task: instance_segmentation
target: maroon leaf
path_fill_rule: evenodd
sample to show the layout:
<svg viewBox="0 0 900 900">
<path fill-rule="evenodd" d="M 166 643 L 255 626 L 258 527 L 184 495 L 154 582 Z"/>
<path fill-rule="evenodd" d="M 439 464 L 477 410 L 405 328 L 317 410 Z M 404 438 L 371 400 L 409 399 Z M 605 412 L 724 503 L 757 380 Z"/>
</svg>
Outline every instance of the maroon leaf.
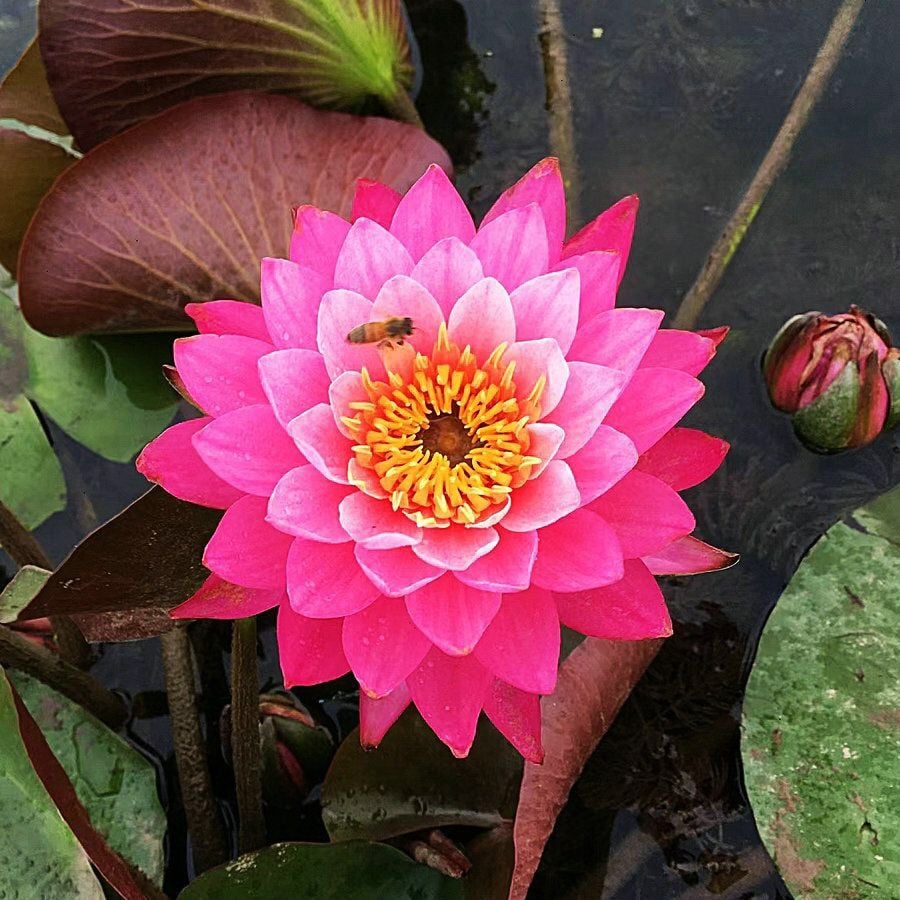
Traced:
<svg viewBox="0 0 900 900">
<path fill-rule="evenodd" d="M 348 215 L 357 177 L 380 179 L 399 190 L 407 189 L 432 161 L 451 167 L 444 149 L 420 130 L 394 121 L 317 111 L 287 97 L 234 93 L 193 100 L 147 121 L 97 147 L 63 174 L 39 207 L 23 242 L 19 273 L 21 305 L 30 324 L 48 334 L 186 328 L 190 324 L 182 309 L 187 302 L 223 297 L 258 300 L 260 258 L 287 255 L 291 225 L 290 207 L 307 203 Z"/>
<path fill-rule="evenodd" d="M 152 607 L 136 610 L 111 611 L 76 615 L 71 617 L 89 642 L 124 642 L 144 639 L 157 636 L 173 629 L 177 624 L 168 614 L 169 608 Z"/>
<path fill-rule="evenodd" d="M 561 664 L 556 692 L 542 700 L 542 735 L 545 757 L 542 766 L 526 762 L 514 826 L 515 862 L 508 900 L 524 900 L 536 870 L 544 848 L 571 789 L 589 757 L 612 723 L 621 706 L 661 646 L 662 640 L 625 642 L 586 638 Z"/>
<path fill-rule="evenodd" d="M 396 91 L 409 86 L 412 72 L 400 0 L 296 0 L 280 3 L 262 0 L 42 0 L 40 7 L 40 43 L 55 94 L 81 148 L 88 149 L 131 126 L 181 102 L 201 96 L 243 89 L 286 94 L 321 105 L 346 107 L 374 94 L 389 102 Z"/>
<path fill-rule="evenodd" d="M 18 619 L 23 620 L 64 613 L 74 615 L 174 607 L 194 593 L 209 574 L 200 561 L 204 549 L 223 512 L 181 502 L 155 486 L 118 515 L 86 537 L 53 574 Z"/>
<path fill-rule="evenodd" d="M 9 683 L 18 719 L 20 734 L 34 770 L 62 816 L 93 864 L 104 878 L 124 900 L 164 900 L 164 895 L 140 872 L 132 868 L 120 855 L 110 848 L 105 839 L 93 826 L 86 810 L 81 803 L 69 778 L 50 748 L 43 734 L 20 697 L 14 686 Z"/>
<path fill-rule="evenodd" d="M 0 195 L 4 199 L 0 205 L 0 263 L 15 274 L 18 249 L 30 219 L 41 199 L 60 172 L 75 161 L 61 146 L 10 128 L 0 127 Z M 11 119 L 58 134 L 65 134 L 66 130 L 50 93 L 37 45 L 31 44 L 0 86 L 0 119 Z"/>
</svg>

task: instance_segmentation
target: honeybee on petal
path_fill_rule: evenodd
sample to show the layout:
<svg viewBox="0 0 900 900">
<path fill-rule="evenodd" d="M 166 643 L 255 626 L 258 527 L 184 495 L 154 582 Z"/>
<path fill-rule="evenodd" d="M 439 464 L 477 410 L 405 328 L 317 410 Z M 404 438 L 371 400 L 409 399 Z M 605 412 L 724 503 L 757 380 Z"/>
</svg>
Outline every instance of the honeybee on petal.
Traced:
<svg viewBox="0 0 900 900">
<path fill-rule="evenodd" d="M 364 323 L 353 328 L 347 335 L 347 342 L 358 344 L 377 343 L 380 348 L 404 345 L 404 338 L 412 334 L 414 330 L 412 319 L 408 317 L 393 317 L 382 321 Z"/>
</svg>

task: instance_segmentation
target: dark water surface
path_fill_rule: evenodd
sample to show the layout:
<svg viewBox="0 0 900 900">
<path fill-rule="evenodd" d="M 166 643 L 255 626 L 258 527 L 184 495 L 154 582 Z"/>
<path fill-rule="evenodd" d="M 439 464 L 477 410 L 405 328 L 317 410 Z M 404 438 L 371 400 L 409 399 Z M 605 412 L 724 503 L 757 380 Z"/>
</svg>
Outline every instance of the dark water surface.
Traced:
<svg viewBox="0 0 900 900">
<path fill-rule="evenodd" d="M 538 898 L 774 898 L 790 896 L 759 841 L 740 781 L 739 726 L 741 695 L 761 629 L 781 590 L 810 544 L 837 518 L 900 481 L 897 436 L 885 435 L 871 447 L 832 457 L 816 457 L 798 446 L 787 419 L 769 409 L 759 375 L 760 354 L 785 317 L 812 308 L 836 313 L 854 302 L 877 311 L 900 338 L 900 55 L 896 50 L 900 3 L 867 3 L 845 55 L 819 107 L 699 325 L 730 324 L 733 332 L 704 376 L 708 395 L 687 422 L 730 440 L 734 448 L 718 474 L 689 497 L 701 537 L 744 555 L 734 570 L 664 584 L 676 624 L 671 637 L 584 771 L 556 828 L 530 897 Z M 796 0 L 569 0 L 564 4 L 585 218 L 591 217 L 624 194 L 639 193 L 642 203 L 635 246 L 619 298 L 622 305 L 662 307 L 672 314 L 757 166 L 799 86 L 839 3 Z M 419 102 L 426 122 L 458 162 L 460 187 L 478 215 L 529 166 L 549 152 L 536 14 L 527 1 L 415 0 L 410 5 L 426 69 Z M 70 486 L 70 507 L 39 529 L 39 537 L 55 558 L 146 488 L 133 469 L 96 458 L 51 427 Z M 156 640 L 106 648 L 95 672 L 137 698 L 132 737 L 173 770 Z M 203 637 L 214 678 L 208 708 L 225 688 L 223 657 L 228 631 L 211 626 Z M 170 887 L 183 880 L 183 830 L 174 822 Z M 0 24 L 18 21 L 31 4 L 0 0 Z M 278 678 L 271 631 L 264 633 L 267 677 Z M 216 750 L 216 779 L 227 782 Z M 11 47 L 4 35 L 4 67 Z"/>
</svg>

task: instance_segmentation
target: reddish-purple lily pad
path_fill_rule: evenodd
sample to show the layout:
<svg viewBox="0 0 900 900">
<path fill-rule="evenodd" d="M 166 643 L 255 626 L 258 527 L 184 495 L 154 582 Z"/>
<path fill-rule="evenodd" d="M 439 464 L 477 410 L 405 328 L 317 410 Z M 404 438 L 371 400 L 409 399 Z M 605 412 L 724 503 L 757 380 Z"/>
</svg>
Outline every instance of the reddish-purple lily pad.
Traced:
<svg viewBox="0 0 900 900">
<path fill-rule="evenodd" d="M 55 335 L 103 331 L 136 331 L 188 328 L 183 305 L 221 297 L 258 300 L 260 258 L 288 255 L 292 205 L 311 204 L 346 215 L 350 209 L 355 182 L 360 177 L 377 179 L 405 191 L 432 161 L 451 168 L 444 148 L 418 129 L 394 121 L 317 111 L 291 98 L 240 92 L 192 100 L 141 124 L 95 148 L 63 174 L 41 204 L 26 235 L 19 262 L 20 301 L 26 318 L 39 330 Z"/>
</svg>

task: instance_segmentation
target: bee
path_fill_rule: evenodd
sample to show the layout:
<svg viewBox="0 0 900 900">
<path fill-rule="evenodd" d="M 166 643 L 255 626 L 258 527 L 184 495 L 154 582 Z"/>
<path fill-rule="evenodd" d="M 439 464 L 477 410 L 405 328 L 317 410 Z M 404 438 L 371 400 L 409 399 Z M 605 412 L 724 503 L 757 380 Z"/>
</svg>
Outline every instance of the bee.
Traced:
<svg viewBox="0 0 900 900">
<path fill-rule="evenodd" d="M 404 342 L 404 338 L 412 334 L 414 330 L 412 319 L 408 317 L 393 317 L 382 321 L 365 323 L 355 327 L 347 334 L 347 342 L 361 344 L 377 343 L 380 348 L 385 347 L 401 346 Z"/>
</svg>

